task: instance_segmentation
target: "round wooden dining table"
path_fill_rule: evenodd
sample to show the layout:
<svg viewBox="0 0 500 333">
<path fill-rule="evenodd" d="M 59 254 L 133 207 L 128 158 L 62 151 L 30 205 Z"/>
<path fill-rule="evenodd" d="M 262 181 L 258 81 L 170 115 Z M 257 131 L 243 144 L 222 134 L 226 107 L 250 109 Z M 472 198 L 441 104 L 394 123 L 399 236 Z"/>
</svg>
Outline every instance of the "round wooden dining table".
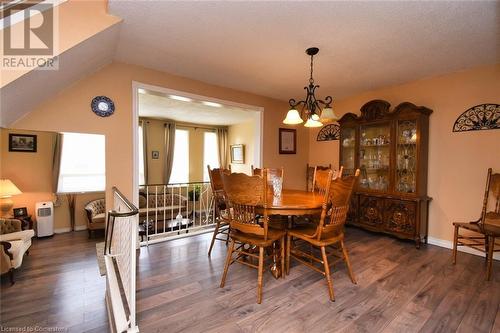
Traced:
<svg viewBox="0 0 500 333">
<path fill-rule="evenodd" d="M 283 189 L 280 197 L 274 196 L 272 191 L 268 192 L 266 212 L 270 215 L 279 215 L 290 216 L 309 215 L 316 214 L 321 212 L 323 201 L 323 195 L 317 193 L 300 190 L 293 190 Z"/>
</svg>

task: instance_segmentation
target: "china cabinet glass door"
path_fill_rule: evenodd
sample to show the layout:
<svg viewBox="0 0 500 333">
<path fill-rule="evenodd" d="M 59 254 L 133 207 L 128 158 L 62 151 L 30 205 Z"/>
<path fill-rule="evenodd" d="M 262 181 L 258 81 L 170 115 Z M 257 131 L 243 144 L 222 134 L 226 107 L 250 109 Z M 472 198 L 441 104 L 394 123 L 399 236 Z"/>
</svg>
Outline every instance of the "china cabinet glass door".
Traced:
<svg viewBox="0 0 500 333">
<path fill-rule="evenodd" d="M 396 160 L 396 178 L 395 187 L 396 191 L 406 193 L 416 193 L 417 162 L 417 120 L 399 120 L 397 124 L 397 137 Z"/>
<path fill-rule="evenodd" d="M 390 146 L 390 123 L 385 123 L 381 124 L 360 126 L 360 133 L 359 165 L 361 171 L 359 187 L 367 189 L 381 191 L 387 191 L 389 184 Z"/>
<path fill-rule="evenodd" d="M 342 145 L 342 149 L 341 164 L 339 165 L 343 166 L 343 175 L 353 175 L 355 168 L 355 128 L 343 128 L 341 131 Z"/>
</svg>

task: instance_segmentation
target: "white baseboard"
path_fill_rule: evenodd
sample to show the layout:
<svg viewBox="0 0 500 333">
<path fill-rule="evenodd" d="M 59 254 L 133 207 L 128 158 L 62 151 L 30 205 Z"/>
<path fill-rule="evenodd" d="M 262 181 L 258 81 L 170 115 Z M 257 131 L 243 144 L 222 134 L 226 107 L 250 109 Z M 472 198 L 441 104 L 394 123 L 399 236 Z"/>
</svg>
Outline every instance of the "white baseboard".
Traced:
<svg viewBox="0 0 500 333">
<path fill-rule="evenodd" d="M 58 228 L 54 229 L 54 233 L 58 234 L 62 233 L 66 233 L 71 231 L 71 228 L 69 227 L 66 227 L 62 228 Z M 75 226 L 75 231 L 78 231 L 87 230 L 87 226 L 85 225 L 78 225 L 80 226 Z"/>
<path fill-rule="evenodd" d="M 75 231 L 78 231 L 87 230 L 87 225 L 77 225 L 79 226 L 75 226 Z"/>
<path fill-rule="evenodd" d="M 70 227 L 66 227 L 64 228 L 58 228 L 54 229 L 54 233 L 58 234 L 62 233 L 66 233 L 71 231 Z"/>
<path fill-rule="evenodd" d="M 452 241 L 444 240 L 432 237 L 428 237 L 428 243 L 434 245 L 439 246 L 444 248 L 453 249 L 453 243 Z M 468 253 L 471 254 L 483 257 L 485 257 L 485 253 L 482 252 L 465 246 L 460 246 L 456 249 L 460 252 Z M 500 253 L 494 253 L 493 258 L 496 260 L 500 260 Z"/>
</svg>

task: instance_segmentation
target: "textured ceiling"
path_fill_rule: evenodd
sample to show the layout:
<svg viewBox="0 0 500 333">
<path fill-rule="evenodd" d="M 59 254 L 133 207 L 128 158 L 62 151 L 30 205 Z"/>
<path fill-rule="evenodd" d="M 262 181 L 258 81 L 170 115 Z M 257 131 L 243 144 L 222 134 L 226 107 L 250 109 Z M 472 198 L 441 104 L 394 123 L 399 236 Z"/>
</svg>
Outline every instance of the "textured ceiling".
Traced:
<svg viewBox="0 0 500 333">
<path fill-rule="evenodd" d="M 210 83 L 285 100 L 292 97 L 303 98 L 303 88 L 307 82 L 309 61 L 303 50 L 315 45 L 321 49 L 315 60 L 315 80 L 321 87 L 318 91 L 319 98 L 329 94 L 337 98 L 385 86 L 392 85 L 481 65 L 500 62 L 500 1 L 410 1 L 400 2 L 396 1 L 278 2 L 212 2 L 131 1 L 109 0 L 109 13 L 123 18 L 115 59 L 144 66 Z"/>
<path fill-rule="evenodd" d="M 251 121 L 255 119 L 255 111 L 224 105 L 221 107 L 205 106 L 199 100 L 194 100 L 190 102 L 178 101 L 156 93 L 139 93 L 139 115 L 142 117 L 147 117 L 176 120 L 174 121 L 211 125 L 231 125 Z"/>
</svg>

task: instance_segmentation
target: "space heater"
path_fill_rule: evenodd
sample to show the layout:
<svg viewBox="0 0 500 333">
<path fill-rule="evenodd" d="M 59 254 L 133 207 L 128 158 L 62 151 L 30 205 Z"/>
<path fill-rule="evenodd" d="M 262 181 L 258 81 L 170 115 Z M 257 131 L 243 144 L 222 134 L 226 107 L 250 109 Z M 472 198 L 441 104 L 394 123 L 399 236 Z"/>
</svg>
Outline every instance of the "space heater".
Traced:
<svg viewBox="0 0 500 333">
<path fill-rule="evenodd" d="M 49 201 L 50 202 L 40 202 L 36 203 L 35 209 L 36 213 L 37 237 L 43 237 L 52 236 L 54 233 L 54 208 L 53 203 Z"/>
</svg>

